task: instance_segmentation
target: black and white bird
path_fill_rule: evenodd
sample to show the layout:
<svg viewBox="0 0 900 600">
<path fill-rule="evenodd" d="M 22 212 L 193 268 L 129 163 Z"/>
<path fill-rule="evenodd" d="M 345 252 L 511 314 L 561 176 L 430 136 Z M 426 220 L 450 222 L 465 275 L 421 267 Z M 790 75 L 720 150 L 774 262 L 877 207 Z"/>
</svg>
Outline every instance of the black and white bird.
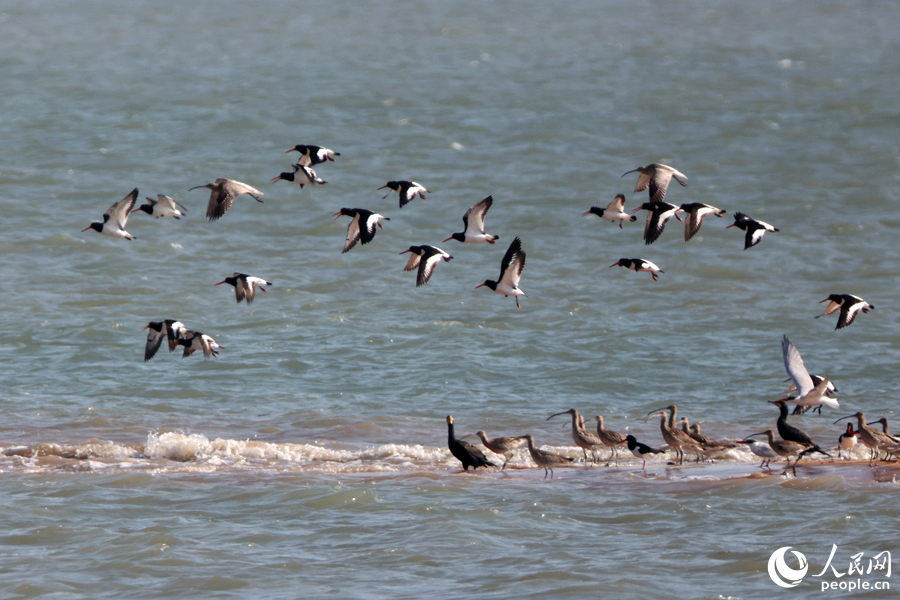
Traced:
<svg viewBox="0 0 900 600">
<path fill-rule="evenodd" d="M 340 156 L 340 154 L 330 149 L 315 145 L 304 145 L 300 144 L 286 151 L 286 153 L 295 152 L 299 152 L 301 156 L 298 160 L 298 165 L 310 167 L 329 161 L 334 161 L 334 156 Z"/>
<path fill-rule="evenodd" d="M 737 443 L 747 445 L 751 452 L 757 456 L 763 459 L 758 468 L 769 468 L 769 464 L 771 459 L 780 457 L 779 456 L 768 443 L 749 438 L 743 440 L 737 440 Z"/>
<path fill-rule="evenodd" d="M 93 223 L 81 231 L 83 232 L 90 229 L 111 237 L 132 240 L 137 239 L 124 229 L 131 211 L 135 203 L 138 193 L 138 189 L 136 188 L 126 196 L 109 207 L 103 215 L 103 221 Z"/>
<path fill-rule="evenodd" d="M 686 183 L 679 178 L 687 180 L 686 176 L 670 166 L 654 163 L 623 173 L 623 177 L 629 173 L 638 172 L 640 173 L 634 192 L 639 192 L 649 188 L 649 192 L 650 200 L 654 202 L 660 202 L 664 200 L 669 183 L 673 178 L 681 185 L 686 187 Z"/>
<path fill-rule="evenodd" d="M 401 208 L 414 199 L 417 193 L 422 200 L 427 197 L 423 194 L 429 191 L 416 182 L 410 181 L 388 181 L 385 185 L 377 190 L 388 188 L 392 190 L 386 194 L 383 199 L 395 191 L 399 194 L 399 205 Z"/>
<path fill-rule="evenodd" d="M 824 313 L 815 318 L 832 314 L 840 309 L 839 317 L 835 329 L 840 329 L 852 324 L 855 319 L 860 312 L 867 313 L 869 309 L 874 309 L 874 306 L 870 304 L 860 297 L 849 294 L 831 294 L 824 300 L 819 303 L 829 302 Z"/>
<path fill-rule="evenodd" d="M 336 219 L 342 216 L 349 216 L 352 220 L 348 226 L 346 240 L 342 253 L 345 253 L 355 246 L 358 241 L 364 245 L 370 242 L 374 238 L 376 231 L 376 226 L 383 228 L 379 220 L 391 220 L 379 214 L 365 209 L 355 208 L 343 208 L 332 216 Z"/>
<path fill-rule="evenodd" d="M 486 234 L 484 228 L 484 220 L 488 211 L 491 207 L 493 202 L 492 196 L 488 196 L 468 209 L 462 219 L 464 224 L 464 231 L 453 234 L 442 242 L 453 240 L 461 242 L 472 243 L 486 242 L 494 245 L 500 236 Z"/>
<path fill-rule="evenodd" d="M 686 215 L 684 219 L 685 228 L 684 235 L 685 241 L 688 241 L 698 232 L 704 218 L 709 215 L 713 215 L 720 218 L 726 213 L 726 211 L 703 203 L 689 203 L 680 205 L 680 208 Z"/>
<path fill-rule="evenodd" d="M 725 228 L 737 227 L 746 232 L 745 239 L 745 250 L 759 243 L 766 232 L 776 232 L 780 230 L 767 223 L 756 220 L 740 212 L 736 212 L 734 215 L 735 222 Z"/>
<path fill-rule="evenodd" d="M 410 271 L 418 268 L 416 286 L 421 286 L 428 282 L 432 275 L 436 266 L 442 259 L 446 262 L 450 262 L 453 257 L 448 253 L 437 247 L 429 245 L 423 245 L 419 246 L 412 246 L 399 254 L 412 253 L 403 271 Z"/>
<path fill-rule="evenodd" d="M 629 434 L 626 438 L 617 444 L 625 444 L 635 457 L 643 461 L 642 469 L 645 469 L 647 457 L 653 454 L 663 454 L 663 451 L 649 446 L 640 442 L 638 442 L 634 436 Z"/>
<path fill-rule="evenodd" d="M 682 221 L 681 217 L 677 214 L 682 208 L 671 203 L 654 201 L 645 203 L 632 211 L 647 210 L 648 214 L 646 219 L 643 238 L 646 245 L 652 244 L 657 240 L 664 229 L 666 222 L 674 216 L 678 221 Z"/>
<path fill-rule="evenodd" d="M 621 230 L 625 221 L 632 222 L 636 221 L 637 217 L 624 212 L 625 195 L 619 193 L 610 204 L 605 208 L 601 208 L 596 206 L 592 206 L 589 211 L 585 212 L 582 216 L 594 214 L 603 219 L 615 223 L 617 221 Z"/>
<path fill-rule="evenodd" d="M 151 322 L 142 329 L 149 330 L 145 347 L 144 362 L 149 361 L 156 353 L 162 342 L 163 338 L 168 337 L 168 344 L 170 353 L 178 344 L 178 340 L 185 329 L 184 325 L 180 321 L 170 319 L 160 322 Z"/>
<path fill-rule="evenodd" d="M 210 197 L 208 202 L 206 215 L 210 222 L 215 221 L 224 215 L 227 210 L 229 210 L 236 198 L 244 194 L 249 195 L 259 202 L 264 202 L 257 196 L 263 196 L 262 192 L 244 183 L 233 180 L 222 178 L 218 178 L 215 182 L 190 188 L 189 191 L 201 188 L 207 188 L 211 190 Z"/>
<path fill-rule="evenodd" d="M 318 184 L 323 185 L 328 182 L 318 177 L 315 171 L 311 167 L 299 164 L 292 165 L 293 172 L 283 172 L 271 180 L 272 183 L 282 180 L 297 183 L 301 189 L 307 184 Z"/>
<path fill-rule="evenodd" d="M 785 334 L 782 341 L 783 360 L 785 368 L 797 391 L 797 396 L 782 399 L 787 402 L 792 402 L 798 406 L 792 414 L 801 414 L 810 408 L 817 406 L 825 405 L 831 408 L 839 408 L 839 402 L 827 396 L 828 386 L 830 382 L 826 376 L 817 386 L 814 383 L 804 364 L 803 360 L 797 349 L 790 341 Z"/>
<path fill-rule="evenodd" d="M 196 351 L 202 351 L 205 359 L 218 356 L 218 349 L 221 348 L 212 337 L 197 331 L 185 330 L 178 340 L 178 344 L 184 347 L 182 358 L 188 357 Z"/>
<path fill-rule="evenodd" d="M 658 276 L 657 273 L 665 273 L 658 266 L 648 260 L 637 258 L 621 258 L 616 263 L 612 264 L 609 268 L 616 266 L 621 266 L 636 272 L 650 272 L 654 281 L 658 280 Z"/>
<path fill-rule="evenodd" d="M 265 293 L 267 290 L 264 286 L 270 286 L 274 284 L 261 278 L 247 275 L 247 274 L 235 272 L 232 277 L 227 277 L 222 281 L 214 285 L 228 284 L 234 286 L 237 304 L 244 300 L 249 305 L 255 299 L 256 289 Z"/>
<path fill-rule="evenodd" d="M 132 213 L 142 211 L 156 218 L 172 217 L 178 220 L 187 213 L 186 209 L 172 198 L 162 194 L 158 194 L 156 201 L 148 197 L 146 199 L 148 203 L 142 205 L 137 209 L 131 211 Z"/>
<path fill-rule="evenodd" d="M 841 459 L 841 450 L 846 450 L 848 455 L 846 459 L 851 459 L 851 452 L 858 442 L 858 432 L 853 430 L 853 423 L 847 423 L 847 430 L 839 436 L 838 440 L 839 442 L 838 459 Z"/>
<path fill-rule="evenodd" d="M 475 288 L 486 286 L 497 293 L 502 294 L 506 297 L 513 296 L 516 301 L 517 308 L 521 308 L 517 297 L 526 295 L 518 286 L 525 263 L 526 255 L 521 246 L 520 238 L 516 237 L 509 247 L 505 255 L 501 264 L 501 274 L 497 281 L 491 280 L 487 280 Z"/>
</svg>

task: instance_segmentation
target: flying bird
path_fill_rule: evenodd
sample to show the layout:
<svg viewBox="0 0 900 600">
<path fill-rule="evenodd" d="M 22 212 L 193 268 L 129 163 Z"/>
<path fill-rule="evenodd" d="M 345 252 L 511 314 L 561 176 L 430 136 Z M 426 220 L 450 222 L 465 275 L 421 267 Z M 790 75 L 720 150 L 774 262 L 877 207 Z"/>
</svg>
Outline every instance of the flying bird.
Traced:
<svg viewBox="0 0 900 600">
<path fill-rule="evenodd" d="M 214 339 L 209 336 L 197 331 L 185 330 L 178 340 L 178 344 L 184 347 L 182 358 L 188 357 L 196 351 L 202 351 L 205 359 L 218 356 L 217 349 L 221 348 Z"/>
<path fill-rule="evenodd" d="M 254 300 L 257 288 L 263 292 L 267 291 L 264 286 L 270 286 L 274 284 L 258 277 L 248 276 L 247 274 L 235 272 L 232 277 L 227 277 L 222 281 L 214 285 L 228 284 L 234 286 L 237 304 L 244 300 L 249 305 Z"/>
<path fill-rule="evenodd" d="M 474 243 L 486 242 L 494 245 L 500 236 L 486 234 L 484 228 L 484 220 L 488 211 L 491 207 L 493 202 L 492 196 L 488 196 L 468 209 L 462 219 L 464 224 L 464 231 L 453 234 L 442 242 L 453 240 L 461 242 Z"/>
<path fill-rule="evenodd" d="M 340 156 L 340 154 L 330 149 L 315 145 L 304 145 L 300 144 L 286 151 L 286 153 L 297 151 L 301 155 L 297 163 L 303 166 L 311 167 L 327 161 L 334 161 L 333 156 Z"/>
<path fill-rule="evenodd" d="M 664 200 L 669 183 L 673 178 L 681 185 L 686 187 L 686 183 L 679 178 L 688 179 L 687 177 L 675 169 L 670 166 L 654 163 L 623 173 L 623 177 L 629 173 L 638 172 L 640 173 L 634 192 L 641 192 L 649 187 L 649 192 L 650 200 L 654 202 L 660 202 Z"/>
<path fill-rule="evenodd" d="M 229 210 L 236 198 L 244 194 L 249 195 L 259 202 L 264 202 L 258 197 L 264 194 L 249 185 L 237 181 L 223 178 L 218 178 L 215 182 L 190 188 L 189 191 L 201 188 L 209 188 L 211 191 L 206 214 L 210 222 L 215 221 L 224 215 L 227 210 Z"/>
<path fill-rule="evenodd" d="M 376 226 L 383 228 L 379 220 L 391 220 L 381 215 L 365 209 L 355 208 L 343 208 L 332 216 L 336 219 L 342 216 L 350 216 L 352 219 L 348 227 L 345 244 L 342 253 L 345 253 L 355 246 L 358 240 L 363 246 L 373 240 L 376 231 Z"/>
<path fill-rule="evenodd" d="M 636 258 L 621 258 L 616 263 L 612 264 L 609 268 L 616 266 L 621 266 L 636 272 L 650 272 L 654 281 L 658 280 L 658 276 L 657 273 L 665 273 L 658 266 L 651 262 L 644 259 Z"/>
<path fill-rule="evenodd" d="M 98 232 L 111 237 L 132 240 L 137 239 L 124 229 L 131 211 L 135 203 L 138 193 L 138 189 L 136 188 L 122 199 L 110 206 L 103 215 L 103 221 L 93 223 L 82 231 L 82 232 L 92 229 Z"/>
<path fill-rule="evenodd" d="M 654 243 L 658 238 L 664 229 L 666 222 L 674 216 L 678 221 L 682 221 L 681 217 L 676 214 L 682 209 L 678 206 L 665 202 L 648 202 L 633 210 L 632 212 L 636 212 L 640 210 L 647 210 L 648 214 L 646 219 L 643 238 L 646 245 Z"/>
<path fill-rule="evenodd" d="M 419 246 L 412 246 L 399 254 L 412 253 L 403 271 L 409 271 L 418 269 L 416 286 L 421 286 L 428 282 L 432 275 L 436 266 L 442 259 L 446 262 L 450 262 L 453 257 L 448 253 L 437 247 L 429 245 L 423 245 Z"/>
<path fill-rule="evenodd" d="M 735 222 L 725 228 L 737 227 L 746 232 L 745 239 L 745 250 L 759 243 L 766 232 L 776 232 L 780 230 L 767 223 L 756 220 L 740 212 L 736 212 L 734 215 Z"/>
<path fill-rule="evenodd" d="M 838 408 L 840 403 L 826 395 L 830 381 L 825 377 L 816 385 L 813 381 L 805 366 L 802 358 L 799 352 L 785 334 L 782 341 L 783 358 L 786 371 L 793 382 L 798 394 L 794 397 L 784 398 L 783 401 L 796 403 L 797 407 L 793 414 L 800 414 L 815 406 L 825 405 L 831 408 Z"/>
<path fill-rule="evenodd" d="M 168 344 L 170 353 L 178 344 L 178 339 L 185 330 L 184 326 L 181 322 L 169 319 L 161 322 L 151 322 L 142 330 L 149 330 L 145 347 L 144 362 L 149 361 L 156 353 L 165 337 L 168 337 Z"/>
<path fill-rule="evenodd" d="M 616 198 L 604 209 L 596 206 L 592 206 L 589 211 L 585 212 L 582 216 L 594 214 L 603 219 L 614 223 L 618 221 L 621 230 L 625 221 L 632 222 L 636 221 L 637 217 L 624 212 L 625 195 L 619 194 L 614 197 Z"/>
<path fill-rule="evenodd" d="M 283 172 L 270 181 L 274 183 L 280 180 L 284 180 L 297 183 L 301 189 L 307 184 L 318 184 L 323 185 L 328 182 L 318 177 L 315 171 L 311 167 L 299 164 L 292 164 L 293 172 Z"/>
<path fill-rule="evenodd" d="M 148 204 L 143 204 L 137 209 L 131 211 L 131 213 L 142 211 L 156 218 L 172 217 L 178 220 L 187 213 L 186 209 L 172 198 L 162 194 L 158 194 L 157 201 L 147 197 Z"/>
<path fill-rule="evenodd" d="M 427 197 L 423 194 L 429 191 L 416 182 L 410 181 L 388 181 L 389 182 L 377 190 L 388 188 L 391 190 L 383 197 L 383 199 L 395 191 L 399 194 L 399 203 L 400 209 L 415 198 L 417 193 L 422 200 Z"/>
<path fill-rule="evenodd" d="M 476 287 L 476 289 L 486 285 L 490 289 L 507 297 L 511 295 L 515 297 L 517 308 L 521 308 L 517 297 L 526 295 L 518 286 L 525 263 L 526 253 L 522 250 L 520 238 L 516 237 L 509 247 L 502 261 L 500 278 L 496 281 L 492 280 L 488 280 Z"/>
<path fill-rule="evenodd" d="M 685 228 L 684 236 L 686 243 L 698 232 L 704 218 L 709 215 L 713 215 L 720 218 L 726 213 L 726 211 L 703 203 L 689 203 L 680 205 L 681 212 L 682 210 L 686 216 L 684 220 Z"/>
<path fill-rule="evenodd" d="M 840 309 L 839 317 L 835 329 L 840 329 L 851 325 L 860 311 L 867 314 L 869 309 L 874 309 L 874 306 L 857 296 L 849 294 L 831 294 L 824 300 L 819 303 L 831 302 L 826 308 L 825 312 L 815 318 L 829 315 Z"/>
</svg>

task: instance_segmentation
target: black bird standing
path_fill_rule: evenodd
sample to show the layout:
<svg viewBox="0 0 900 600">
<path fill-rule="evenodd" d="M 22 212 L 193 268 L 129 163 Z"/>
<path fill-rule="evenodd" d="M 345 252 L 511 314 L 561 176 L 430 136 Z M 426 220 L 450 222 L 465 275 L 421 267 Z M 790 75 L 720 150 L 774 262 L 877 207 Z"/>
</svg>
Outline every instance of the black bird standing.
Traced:
<svg viewBox="0 0 900 600">
<path fill-rule="evenodd" d="M 777 427 L 779 434 L 784 440 L 799 443 L 809 447 L 801 453 L 799 458 L 808 453 L 813 452 L 818 452 L 827 456 L 831 457 L 831 455 L 824 451 L 816 444 L 811 439 L 806 433 L 791 425 L 787 424 L 788 410 L 787 403 L 783 400 L 769 401 L 778 406 L 780 410 L 780 415 L 777 421 Z"/>
<path fill-rule="evenodd" d="M 494 467 L 498 466 L 487 460 L 483 452 L 473 445 L 465 441 L 456 438 L 454 432 L 453 417 L 448 415 L 446 419 L 448 426 L 448 446 L 451 454 L 461 462 L 465 471 L 471 466 L 476 470 L 479 466 L 484 467 L 490 466 Z"/>
</svg>

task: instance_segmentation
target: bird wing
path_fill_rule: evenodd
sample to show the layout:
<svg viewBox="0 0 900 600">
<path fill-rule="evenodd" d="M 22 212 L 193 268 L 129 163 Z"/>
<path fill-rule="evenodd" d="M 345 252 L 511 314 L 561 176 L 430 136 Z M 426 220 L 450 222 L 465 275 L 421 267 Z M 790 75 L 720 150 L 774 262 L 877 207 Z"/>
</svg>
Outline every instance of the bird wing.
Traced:
<svg viewBox="0 0 900 600">
<path fill-rule="evenodd" d="M 501 274 L 498 285 L 506 284 L 514 288 L 518 286 L 521 275 L 524 268 L 526 255 L 521 246 L 520 238 L 516 237 L 511 244 L 508 249 L 501 264 Z"/>
<path fill-rule="evenodd" d="M 493 200 L 492 196 L 489 196 L 472 206 L 466 213 L 463 218 L 466 232 L 470 226 L 475 233 L 484 233 L 484 220 L 489 209 L 491 208 Z"/>
<path fill-rule="evenodd" d="M 138 194 L 138 188 L 135 188 L 121 200 L 116 202 L 108 208 L 104 215 L 109 215 L 109 219 L 104 219 L 104 222 L 111 220 L 121 228 L 124 229 L 129 214 L 133 208 Z"/>
<path fill-rule="evenodd" d="M 853 323 L 856 317 L 864 306 L 866 306 L 866 302 L 856 302 L 849 298 L 845 298 L 843 303 L 841 305 L 841 310 L 836 328 L 839 329 L 848 326 Z"/>
<path fill-rule="evenodd" d="M 649 192 L 651 200 L 659 202 L 663 201 L 666 195 L 667 189 L 673 173 L 670 171 L 657 168 L 654 173 L 649 182 Z"/>
<path fill-rule="evenodd" d="M 342 253 L 345 253 L 354 247 L 359 240 L 361 235 L 360 222 L 361 217 L 358 212 L 352 219 L 349 225 L 348 224 L 347 234 L 344 247 Z"/>
<path fill-rule="evenodd" d="M 414 251 L 410 250 L 411 255 L 403 271 L 410 271 L 414 269 L 418 268 L 421 258 L 421 254 Z"/>
<path fill-rule="evenodd" d="M 301 169 L 309 182 L 315 184 L 315 183 L 324 184 L 324 180 L 319 178 L 314 170 L 308 166 L 300 165 L 300 171 Z"/>
<path fill-rule="evenodd" d="M 757 226 L 757 222 L 754 221 L 748 225 L 746 234 L 745 235 L 745 250 L 756 245 L 761 241 L 766 231 L 765 228 Z"/>
<path fill-rule="evenodd" d="M 651 173 L 644 173 L 639 171 L 640 173 L 634 192 L 640 192 L 646 190 L 650 186 L 651 182 Z M 651 197 L 653 194 L 651 190 Z"/>
<path fill-rule="evenodd" d="M 144 361 L 148 361 L 155 355 L 159 348 L 165 335 L 165 330 L 156 331 L 150 328 L 148 332 L 145 348 Z"/>
<path fill-rule="evenodd" d="M 812 380 L 805 366 L 802 358 L 799 352 L 785 334 L 782 341 L 783 358 L 786 371 L 796 387 L 798 392 L 798 397 L 804 397 L 815 388 Z"/>
<path fill-rule="evenodd" d="M 360 238 L 361 244 L 366 244 L 372 241 L 375 235 L 378 223 L 382 216 L 379 214 L 364 210 L 359 210 L 360 220 Z"/>
<path fill-rule="evenodd" d="M 436 266 L 444 256 L 443 251 L 433 247 L 426 248 L 419 265 L 417 277 L 417 287 L 423 285 L 428 282 L 432 275 Z"/>
<path fill-rule="evenodd" d="M 401 182 L 398 189 L 399 195 L 399 205 L 401 208 L 414 199 L 416 191 L 413 187 L 413 182 Z"/>
<path fill-rule="evenodd" d="M 705 204 L 698 203 L 694 205 L 695 210 L 686 211 L 688 216 L 685 220 L 685 241 L 689 241 L 698 231 L 704 218 L 710 214 L 714 214 L 720 218 L 725 211 Z"/>
<path fill-rule="evenodd" d="M 232 276 L 236 278 L 234 289 L 235 289 L 236 300 L 237 304 L 247 298 L 248 305 L 252 300 L 248 297 L 250 296 L 246 279 L 246 275 L 238 273 L 236 273 Z"/>
<path fill-rule="evenodd" d="M 612 212 L 616 212 L 620 213 L 624 211 L 625 198 L 624 195 L 618 194 L 615 198 L 607 207 L 606 210 Z"/>
<path fill-rule="evenodd" d="M 674 213 L 671 209 L 666 210 L 664 206 L 657 206 L 648 212 L 647 219 L 645 223 L 644 238 L 646 245 L 654 243 L 658 238 L 664 229 L 666 223 Z"/>
<path fill-rule="evenodd" d="M 173 320 L 166 320 L 165 323 L 166 329 L 166 333 L 168 340 L 169 352 L 173 351 L 178 344 L 178 341 L 186 331 L 183 323 Z"/>
</svg>

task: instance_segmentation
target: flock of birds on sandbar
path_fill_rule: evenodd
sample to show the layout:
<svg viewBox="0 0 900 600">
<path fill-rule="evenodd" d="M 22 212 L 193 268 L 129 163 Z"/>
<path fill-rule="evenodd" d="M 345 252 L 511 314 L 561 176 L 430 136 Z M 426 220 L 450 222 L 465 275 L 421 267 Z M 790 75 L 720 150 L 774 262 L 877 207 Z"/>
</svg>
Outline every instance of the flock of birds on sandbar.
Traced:
<svg viewBox="0 0 900 600">
<path fill-rule="evenodd" d="M 790 413 L 788 403 L 795 404 L 793 415 L 803 414 L 812 408 L 821 412 L 821 407 L 840 408 L 834 396 L 837 390 L 829 378 L 813 375 L 808 372 L 797 349 L 785 335 L 782 341 L 782 351 L 785 367 L 792 385 L 785 393 L 796 391 L 796 395 L 768 401 L 779 408 L 780 413 L 776 423 L 777 432 L 781 439 L 775 438 L 775 430 L 769 427 L 733 442 L 715 440 L 701 434 L 700 422 L 690 423 L 686 416 L 677 421 L 677 406 L 673 404 L 649 412 L 645 420 L 659 417 L 661 438 L 669 450 L 673 451 L 675 464 L 683 464 L 685 451 L 694 453 L 698 462 L 722 457 L 739 444 L 746 446 L 753 454 L 763 459 L 758 467 L 771 470 L 769 464 L 772 459 L 786 460 L 785 473 L 789 468 L 796 475 L 796 465 L 804 456 L 815 453 L 834 458 L 799 428 L 787 422 Z M 618 466 L 618 447 L 624 443 L 635 458 L 642 460 L 642 470 L 646 470 L 646 461 L 654 455 L 665 455 L 666 451 L 638 441 L 634 435 L 606 429 L 602 414 L 592 418 L 597 422 L 596 433 L 586 430 L 584 417 L 575 408 L 549 415 L 546 420 L 565 414 L 571 415 L 571 430 L 573 442 L 583 451 L 585 464 L 598 462 L 598 451 L 609 449 L 606 466 L 613 462 Z M 851 451 L 860 440 L 870 451 L 869 464 L 875 465 L 883 452 L 885 460 L 900 452 L 900 439 L 890 435 L 886 417 L 868 423 L 863 411 L 836 419 L 835 424 L 845 419 L 857 419 L 857 430 L 851 421 L 837 439 L 838 460 L 845 451 L 849 460 Z M 489 438 L 484 431 L 478 431 L 476 435 L 487 450 L 505 459 L 499 469 L 505 470 L 516 449 L 526 443 L 532 461 L 552 478 L 554 467 L 574 466 L 574 458 L 536 447 L 532 434 Z M 448 446 L 452 455 L 461 462 L 465 472 L 470 467 L 498 467 L 475 445 L 455 435 L 453 416 L 448 416 Z M 881 424 L 881 430 L 870 427 Z M 756 440 L 754 436 L 765 436 Z"/>
<path fill-rule="evenodd" d="M 698 460 L 719 455 L 742 443 L 763 460 L 760 466 L 766 468 L 775 457 L 798 461 L 811 452 L 831 456 L 799 429 L 787 423 L 788 403 L 795 404 L 794 415 L 824 406 L 839 408 L 833 397 L 837 390 L 829 378 L 808 374 L 798 351 L 785 335 L 782 344 L 784 363 L 796 395 L 773 401 L 781 410 L 777 425 L 780 441 L 771 427 L 754 434 L 766 440 L 750 437 L 730 443 L 713 440 L 700 434 L 699 423 L 690 425 L 684 417 L 676 428 L 676 405 L 651 412 L 648 418 L 659 417 L 663 442 L 675 452 L 677 463 L 683 463 L 685 451 L 694 452 Z M 672 180 L 686 187 L 687 176 L 670 166 L 654 163 L 624 173 L 640 173 L 633 192 L 649 191 L 649 199 L 631 212 L 647 211 L 643 234 L 646 246 L 654 243 L 663 232 L 666 224 L 672 217 L 684 223 L 684 241 L 693 239 L 707 216 L 723 217 L 725 210 L 702 203 L 671 204 L 664 200 Z M 82 231 L 92 229 L 107 236 L 129 240 L 136 238 L 125 230 L 129 214 L 141 211 L 155 217 L 180 219 L 188 211 L 171 197 L 161 194 L 134 210 L 139 191 L 135 189 L 104 212 L 103 221 L 93 223 Z M 584 452 L 584 461 L 595 460 L 598 449 L 611 448 L 611 457 L 618 463 L 618 447 L 623 444 L 646 466 L 646 459 L 663 451 L 638 441 L 635 437 L 604 428 L 603 416 L 597 416 L 597 434 L 587 431 L 576 409 L 553 415 L 571 414 L 573 440 Z M 210 336 L 188 328 L 175 318 L 148 323 L 144 360 L 149 361 L 167 338 L 170 352 L 181 346 L 184 358 L 200 350 L 206 358 L 216 357 L 221 346 Z M 838 452 L 851 449 L 860 440 L 872 450 L 870 461 L 877 461 L 882 450 L 889 456 L 900 451 L 900 440 L 889 435 L 886 418 L 868 424 L 862 411 L 843 418 L 856 418 L 859 426 L 854 430 L 851 422 L 839 439 Z M 571 463 L 573 459 L 535 447 L 532 434 L 489 439 L 481 430 L 476 434 L 486 449 L 505 458 L 501 468 L 505 468 L 515 449 L 526 443 L 532 460 L 552 477 L 553 468 Z M 298 144 L 286 151 L 301 153 L 291 172 L 283 172 L 271 180 L 295 182 L 300 186 L 327 184 L 312 167 L 335 160 L 340 154 L 322 146 Z M 514 300 L 520 309 L 519 296 L 526 296 L 519 286 L 526 258 L 520 237 L 515 237 L 504 254 L 498 278 L 479 284 Z M 214 182 L 188 189 L 209 188 L 206 217 L 212 222 L 220 219 L 240 196 L 247 195 L 261 203 L 263 192 L 236 180 L 220 178 Z M 350 217 L 342 252 L 370 243 L 388 217 L 365 208 L 341 208 L 333 218 Z M 485 232 L 485 219 L 494 199 L 489 195 L 469 208 L 462 217 L 463 229 L 442 241 L 495 244 L 500 237 Z M 399 254 L 411 254 L 403 271 L 417 271 L 416 286 L 427 284 L 440 261 L 450 262 L 454 257 L 438 246 L 423 244 L 410 246 Z M 866 313 L 875 306 L 853 294 L 832 294 L 820 303 L 829 303 L 820 317 L 840 311 L 835 330 L 852 324 L 860 312 Z M 473 444 L 455 437 L 453 417 L 447 416 L 449 450 L 465 467 L 496 466 Z M 234 287 L 237 302 L 252 303 L 257 292 L 274 284 L 262 278 L 236 272 L 215 285 L 228 284 Z M 759 244 L 766 232 L 776 232 L 780 229 L 736 211 L 729 226 L 745 231 L 744 250 Z M 582 216 L 595 215 L 620 226 L 638 220 L 635 215 L 625 211 L 625 196 L 619 193 L 606 208 L 593 206 Z M 397 192 L 400 209 L 430 191 L 415 181 L 389 181 L 377 190 L 389 189 L 383 199 Z M 637 272 L 649 272 L 655 281 L 663 271 L 654 263 L 644 258 L 621 258 L 613 264 Z M 870 428 L 870 424 L 883 423 L 883 431 Z"/>
</svg>

